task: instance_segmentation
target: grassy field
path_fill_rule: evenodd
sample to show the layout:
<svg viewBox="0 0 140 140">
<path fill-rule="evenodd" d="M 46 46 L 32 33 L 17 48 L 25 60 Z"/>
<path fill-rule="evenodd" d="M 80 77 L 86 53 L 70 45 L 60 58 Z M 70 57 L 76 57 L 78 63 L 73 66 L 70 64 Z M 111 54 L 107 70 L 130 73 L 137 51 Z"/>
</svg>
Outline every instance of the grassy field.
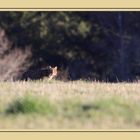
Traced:
<svg viewBox="0 0 140 140">
<path fill-rule="evenodd" d="M 79 81 L 71 82 L 51 81 L 43 80 L 38 81 L 18 82 L 0 82 L 0 129 L 64 129 L 126 129 L 131 129 L 140 128 L 140 83 L 121 83 L 113 84 L 109 83 L 89 82 Z"/>
</svg>

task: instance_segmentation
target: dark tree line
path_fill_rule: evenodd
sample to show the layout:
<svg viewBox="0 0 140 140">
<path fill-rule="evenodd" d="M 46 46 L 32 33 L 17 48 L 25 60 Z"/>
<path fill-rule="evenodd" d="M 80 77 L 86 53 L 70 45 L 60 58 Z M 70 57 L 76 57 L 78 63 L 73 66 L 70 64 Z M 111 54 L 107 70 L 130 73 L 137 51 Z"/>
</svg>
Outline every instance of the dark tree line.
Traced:
<svg viewBox="0 0 140 140">
<path fill-rule="evenodd" d="M 59 69 L 63 70 L 68 69 L 69 77 L 74 80 L 82 78 L 86 79 L 106 81 L 129 81 L 138 80 L 140 76 L 140 12 L 90 12 L 49 12 L 0 12 L 0 27 L 4 29 L 9 38 L 13 42 L 12 47 L 24 49 L 30 46 L 32 53 L 32 64 L 29 69 L 33 70 L 42 68 L 47 65 L 58 66 Z"/>
</svg>

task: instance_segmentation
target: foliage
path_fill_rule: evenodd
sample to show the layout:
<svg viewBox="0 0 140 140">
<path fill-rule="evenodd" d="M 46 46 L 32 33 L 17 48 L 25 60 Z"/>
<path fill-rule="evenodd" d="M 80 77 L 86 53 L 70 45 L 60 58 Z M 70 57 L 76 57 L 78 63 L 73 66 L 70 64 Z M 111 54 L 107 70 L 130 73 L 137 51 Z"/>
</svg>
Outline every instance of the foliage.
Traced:
<svg viewBox="0 0 140 140">
<path fill-rule="evenodd" d="M 26 95 L 25 97 L 19 98 L 18 98 L 10 104 L 9 105 L 7 109 L 6 108 L 6 113 L 11 114 L 24 113 L 22 114 L 38 113 L 44 114 L 45 113 L 49 114 L 50 112 L 50 114 L 54 112 L 55 110 L 51 104 L 50 104 L 48 100 L 35 97 L 30 95 Z"/>
<path fill-rule="evenodd" d="M 73 63 L 73 61 L 82 60 L 87 61 L 85 62 L 92 66 L 90 68 L 90 79 L 95 79 L 103 81 L 128 81 L 135 80 L 139 78 L 140 74 L 138 70 L 140 65 L 139 42 L 139 35 L 140 37 L 139 28 L 139 12 L 73 12 L 61 12 L 63 11 L 51 12 L 47 11 L 43 12 L 0 12 L 0 25 L 6 32 L 10 39 L 13 43 L 12 47 L 17 47 L 24 48 L 32 45 L 32 58 L 33 64 L 31 68 L 33 69 L 40 68 L 46 65 L 57 65 L 59 68 L 64 69 L 69 68 L 69 64 Z"/>
<path fill-rule="evenodd" d="M 17 80 L 21 78 L 23 73 L 29 68 L 31 64 L 30 60 L 31 56 L 31 51 L 29 47 L 23 50 L 19 48 L 13 48 L 12 50 L 12 42 L 10 42 L 8 38 L 5 34 L 4 30 L 0 29 L 0 47 L 1 45 L 0 52 L 0 81 Z"/>
</svg>

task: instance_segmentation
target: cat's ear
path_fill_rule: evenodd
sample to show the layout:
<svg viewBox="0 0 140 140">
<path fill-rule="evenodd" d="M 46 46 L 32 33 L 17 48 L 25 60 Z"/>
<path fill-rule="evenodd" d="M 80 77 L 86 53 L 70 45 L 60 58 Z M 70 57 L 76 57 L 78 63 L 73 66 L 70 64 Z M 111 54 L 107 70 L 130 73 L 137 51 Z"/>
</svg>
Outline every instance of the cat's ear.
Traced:
<svg viewBox="0 0 140 140">
<path fill-rule="evenodd" d="M 47 67 L 50 69 L 52 69 L 52 67 L 50 66 Z"/>
<path fill-rule="evenodd" d="M 57 70 L 57 66 L 55 66 L 54 69 Z"/>
</svg>

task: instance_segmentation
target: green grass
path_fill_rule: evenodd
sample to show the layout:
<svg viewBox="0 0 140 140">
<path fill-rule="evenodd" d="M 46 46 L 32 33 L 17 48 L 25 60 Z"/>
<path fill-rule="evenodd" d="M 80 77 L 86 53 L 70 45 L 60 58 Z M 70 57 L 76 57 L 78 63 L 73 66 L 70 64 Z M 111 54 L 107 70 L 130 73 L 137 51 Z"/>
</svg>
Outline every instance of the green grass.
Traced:
<svg viewBox="0 0 140 140">
<path fill-rule="evenodd" d="M 140 128 L 140 88 L 139 83 L 125 83 L 111 84 L 107 83 L 87 82 L 82 81 L 70 82 L 53 81 L 49 82 L 41 80 L 40 81 L 18 82 L 10 82 L 0 83 L 0 128 L 7 129 L 17 128 L 26 129 L 31 129 L 29 128 L 38 129 L 42 128 L 57 129 L 88 129 L 92 129 L 96 128 L 103 129 L 114 128 L 125 129 L 123 128 L 129 129 Z"/>
<path fill-rule="evenodd" d="M 86 119 L 93 120 L 94 122 L 98 121 L 103 120 L 106 118 L 112 119 L 116 121 L 117 121 L 120 119 L 121 119 L 126 122 L 140 122 L 140 103 L 134 103 L 133 101 L 120 98 L 116 97 L 111 97 L 113 98 L 109 98 L 105 99 L 103 98 L 95 100 L 88 102 L 82 102 L 72 99 L 74 100 L 62 102 L 62 104 L 60 107 L 62 111 L 60 112 L 62 112 L 61 117 L 63 114 L 63 117 L 71 118 L 75 119 L 76 118 L 80 120 Z"/>
<path fill-rule="evenodd" d="M 48 99 L 39 98 L 31 95 L 27 95 L 21 98 L 17 98 L 17 99 L 12 101 L 8 106 L 5 111 L 8 114 L 17 114 L 19 113 L 26 114 L 36 113 L 41 114 L 49 114 L 49 115 L 55 112 L 56 109 L 52 106 L 54 105 L 51 105 Z"/>
</svg>

